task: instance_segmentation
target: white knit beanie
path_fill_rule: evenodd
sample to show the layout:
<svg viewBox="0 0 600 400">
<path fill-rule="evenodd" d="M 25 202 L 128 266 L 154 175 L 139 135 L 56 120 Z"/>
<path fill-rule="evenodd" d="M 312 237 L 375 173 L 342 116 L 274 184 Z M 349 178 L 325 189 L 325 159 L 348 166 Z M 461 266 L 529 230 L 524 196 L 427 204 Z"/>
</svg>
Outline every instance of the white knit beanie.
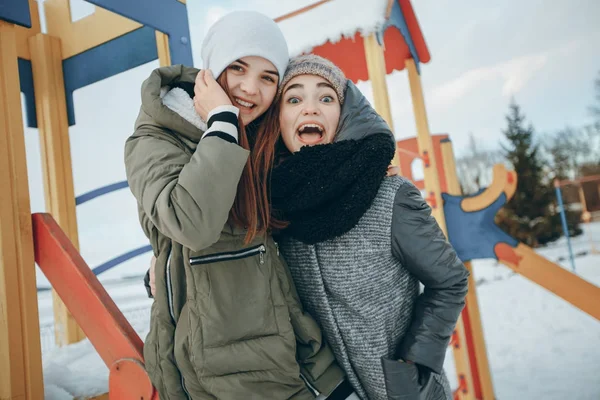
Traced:
<svg viewBox="0 0 600 400">
<path fill-rule="evenodd" d="M 272 62 L 279 74 L 279 82 L 281 82 L 289 60 L 288 46 L 282 32 L 275 21 L 263 14 L 253 11 L 235 11 L 224 16 L 211 26 L 203 41 L 201 52 L 203 67 L 212 71 L 214 77 L 217 78 L 225 69 L 229 65 L 236 60 L 248 56 L 260 56 Z"/>
</svg>

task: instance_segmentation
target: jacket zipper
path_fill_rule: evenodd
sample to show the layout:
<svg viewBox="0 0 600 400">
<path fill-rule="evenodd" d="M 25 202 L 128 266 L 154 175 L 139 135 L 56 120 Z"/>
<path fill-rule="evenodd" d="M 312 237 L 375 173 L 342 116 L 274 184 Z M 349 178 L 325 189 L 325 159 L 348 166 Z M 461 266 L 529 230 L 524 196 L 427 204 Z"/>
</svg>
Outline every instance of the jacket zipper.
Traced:
<svg viewBox="0 0 600 400">
<path fill-rule="evenodd" d="M 170 263 L 172 252 L 172 247 L 169 250 L 169 255 L 166 262 L 166 279 L 167 295 L 169 311 L 171 317 L 174 324 L 176 324 L 174 312 L 172 284 Z M 181 381 L 182 387 L 186 395 L 187 399 L 191 398 L 187 389 L 184 382 L 183 377 L 181 377 Z"/>
<path fill-rule="evenodd" d="M 217 253 L 209 255 L 194 257 L 190 258 L 190 265 L 197 265 L 241 259 L 257 255 L 261 256 L 260 257 L 260 264 L 264 264 L 265 261 L 264 258 L 266 251 L 266 246 L 262 244 L 253 247 L 236 251 L 230 252 Z"/>
<path fill-rule="evenodd" d="M 308 390 L 316 397 L 320 396 L 321 393 L 312 385 L 310 383 L 302 373 L 300 373 L 300 376 L 301 378 L 304 382 Z"/>
<path fill-rule="evenodd" d="M 169 250 L 169 255 L 166 262 L 166 277 L 167 295 L 169 310 L 170 315 L 174 324 L 176 323 L 174 312 L 173 299 L 173 294 L 171 276 L 171 267 L 170 263 L 172 252 L 172 247 Z"/>
</svg>

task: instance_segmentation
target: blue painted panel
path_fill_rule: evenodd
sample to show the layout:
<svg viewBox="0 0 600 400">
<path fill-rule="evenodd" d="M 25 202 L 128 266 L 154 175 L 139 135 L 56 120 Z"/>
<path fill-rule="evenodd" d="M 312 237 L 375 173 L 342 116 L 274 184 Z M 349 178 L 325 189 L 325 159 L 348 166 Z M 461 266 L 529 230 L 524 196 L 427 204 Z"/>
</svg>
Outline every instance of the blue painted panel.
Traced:
<svg viewBox="0 0 600 400">
<path fill-rule="evenodd" d="M 86 0 L 86 1 L 121 15 L 162 32 L 169 36 L 169 44 L 172 64 L 183 64 L 189 66 L 193 66 L 193 62 L 187 10 L 186 5 L 176 0 L 143 0 L 143 6 L 139 0 Z"/>
<path fill-rule="evenodd" d="M 89 50 L 64 60 L 63 65 L 68 118 L 70 126 L 75 124 L 73 101 L 73 92 L 78 89 L 142 65 L 158 58 L 155 33 L 151 27 L 143 27 Z"/>
<path fill-rule="evenodd" d="M 92 269 L 92 271 L 96 276 L 128 260 L 144 253 L 152 251 L 152 247 L 149 245 L 144 246 L 128 252 L 112 259 L 104 263 L 97 267 Z"/>
<path fill-rule="evenodd" d="M 128 181 L 122 181 L 99 188 L 88 192 L 76 197 L 76 205 L 80 205 L 97 197 L 128 187 Z"/>
<path fill-rule="evenodd" d="M 4 20 L 8 22 L 29 28 L 32 27 L 30 10 L 28 0 L 0 0 L 0 20 Z"/>
<path fill-rule="evenodd" d="M 31 61 L 19 58 L 18 59 L 18 65 L 20 86 L 20 90 L 25 96 L 25 102 L 27 117 L 27 126 L 31 128 L 37 128 L 37 121 L 34 89 L 33 82 L 33 78 Z"/>
<path fill-rule="evenodd" d="M 455 249 L 460 259 L 464 262 L 476 259 L 491 258 L 497 258 L 494 252 L 494 246 L 501 242 L 506 243 L 514 247 L 518 246 L 518 241 L 507 234 L 498 227 L 494 221 L 494 217 L 507 200 L 506 196 L 503 192 L 498 199 L 487 208 L 473 212 L 466 212 L 461 209 L 460 204 L 464 197 L 460 196 L 453 196 L 443 193 L 444 209 L 449 241 Z"/>
<path fill-rule="evenodd" d="M 393 26 L 398 29 L 403 37 L 406 44 L 407 44 L 412 57 L 414 59 L 417 70 L 420 75 L 420 61 L 413 41 L 398 0 L 394 0 L 390 18 L 386 22 L 382 30 L 377 35 L 379 43 L 382 44 L 383 40 L 383 34 L 388 27 Z"/>
</svg>

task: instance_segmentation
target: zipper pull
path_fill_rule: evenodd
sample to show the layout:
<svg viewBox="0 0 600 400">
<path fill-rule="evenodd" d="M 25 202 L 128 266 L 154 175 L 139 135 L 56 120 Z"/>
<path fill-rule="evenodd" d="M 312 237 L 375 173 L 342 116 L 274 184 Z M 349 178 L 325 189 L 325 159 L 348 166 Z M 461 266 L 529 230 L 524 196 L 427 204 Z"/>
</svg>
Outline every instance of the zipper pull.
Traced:
<svg viewBox="0 0 600 400">
<path fill-rule="evenodd" d="M 276 248 L 276 253 L 278 257 L 280 254 L 279 250 L 279 246 L 277 242 L 274 241 Z"/>
<path fill-rule="evenodd" d="M 259 248 L 259 252 L 260 264 L 264 264 L 265 260 L 264 259 L 264 255 L 266 251 L 266 249 L 264 245 L 261 245 Z"/>
</svg>

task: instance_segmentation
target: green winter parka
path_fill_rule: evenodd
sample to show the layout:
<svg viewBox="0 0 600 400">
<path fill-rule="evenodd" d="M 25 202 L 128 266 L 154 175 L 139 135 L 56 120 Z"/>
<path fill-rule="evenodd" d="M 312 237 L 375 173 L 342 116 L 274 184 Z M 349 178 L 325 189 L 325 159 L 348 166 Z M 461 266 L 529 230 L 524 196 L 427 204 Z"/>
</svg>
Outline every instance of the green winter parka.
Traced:
<svg viewBox="0 0 600 400">
<path fill-rule="evenodd" d="M 232 140 L 224 140 L 222 134 L 202 137 L 207 128 L 194 112 L 192 98 L 177 85 L 192 85 L 199 70 L 178 65 L 156 69 L 142 85 L 142 104 L 133 135 L 125 143 L 125 159 L 127 178 L 130 188 L 138 203 L 140 223 L 151 243 L 156 260 L 156 292 L 151 314 L 151 324 L 144 348 L 146 368 L 162 399 L 313 399 L 316 392 L 327 395 L 345 378 L 328 346 L 324 343 L 318 325 L 302 308 L 288 269 L 270 235 L 257 238 L 248 245 L 243 244 L 246 230 L 228 222 L 239 180 L 250 153 Z"/>
</svg>

